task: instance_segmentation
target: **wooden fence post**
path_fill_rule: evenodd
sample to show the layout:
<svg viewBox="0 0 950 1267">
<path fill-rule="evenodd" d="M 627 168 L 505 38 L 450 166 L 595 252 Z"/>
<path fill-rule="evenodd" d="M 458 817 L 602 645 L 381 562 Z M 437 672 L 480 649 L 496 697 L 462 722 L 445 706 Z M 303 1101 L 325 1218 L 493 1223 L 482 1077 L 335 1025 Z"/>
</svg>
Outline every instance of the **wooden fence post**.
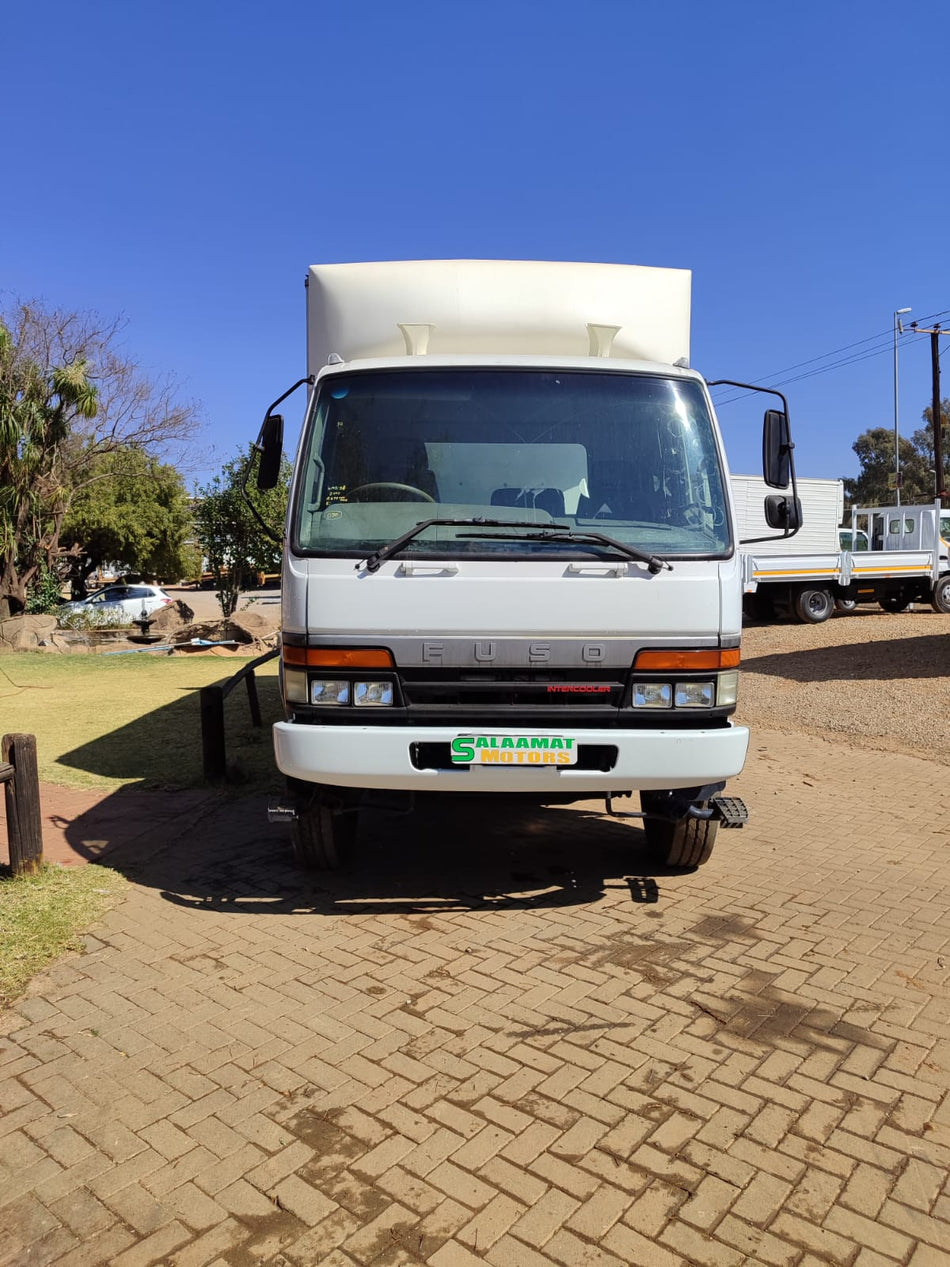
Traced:
<svg viewBox="0 0 950 1267">
<path fill-rule="evenodd" d="M 36 740 L 34 735 L 14 733 L 2 736 L 2 761 L 12 767 L 12 777 L 5 778 L 5 802 L 11 870 L 14 876 L 37 873 L 42 865 L 43 851 Z"/>
<path fill-rule="evenodd" d="M 256 685 L 256 680 L 252 671 L 245 677 L 245 681 L 250 709 L 252 724 L 257 728 L 262 727 L 262 720 L 258 695 Z"/>
<path fill-rule="evenodd" d="M 213 684 L 200 688 L 201 733 L 202 737 L 203 769 L 205 779 L 214 782 L 224 780 L 226 773 L 225 733 L 224 724 L 224 694 L 219 684 Z"/>
</svg>

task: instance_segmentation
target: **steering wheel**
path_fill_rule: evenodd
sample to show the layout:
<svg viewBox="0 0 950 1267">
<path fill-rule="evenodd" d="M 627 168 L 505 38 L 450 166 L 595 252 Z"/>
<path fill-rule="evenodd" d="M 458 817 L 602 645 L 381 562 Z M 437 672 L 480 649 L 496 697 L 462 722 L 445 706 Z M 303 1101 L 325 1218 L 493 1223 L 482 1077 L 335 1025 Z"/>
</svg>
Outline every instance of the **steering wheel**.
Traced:
<svg viewBox="0 0 950 1267">
<path fill-rule="evenodd" d="M 347 491 L 347 498 L 359 501 L 367 500 L 357 494 L 386 490 L 409 494 L 410 496 L 385 499 L 398 501 L 402 500 L 419 501 L 434 503 L 436 499 L 423 490 L 408 484 L 386 481 L 368 483 Z"/>
</svg>

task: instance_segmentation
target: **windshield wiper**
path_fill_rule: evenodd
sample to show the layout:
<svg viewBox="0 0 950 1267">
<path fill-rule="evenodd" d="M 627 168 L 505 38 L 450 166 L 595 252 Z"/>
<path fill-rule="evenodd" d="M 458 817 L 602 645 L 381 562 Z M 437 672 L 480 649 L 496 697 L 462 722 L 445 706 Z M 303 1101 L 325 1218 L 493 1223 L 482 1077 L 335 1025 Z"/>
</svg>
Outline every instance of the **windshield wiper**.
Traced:
<svg viewBox="0 0 950 1267">
<path fill-rule="evenodd" d="M 673 570 L 672 564 L 657 556 L 650 555 L 605 534 L 588 531 L 574 531 L 568 526 L 555 524 L 533 533 L 516 533 L 518 539 L 556 542 L 561 541 L 594 542 L 602 544 L 616 550 L 625 556 L 645 564 L 651 574 L 656 574 L 663 570 Z M 506 539 L 506 534 L 460 533 L 459 538 Z M 537 526 L 533 525 L 515 525 L 517 526 Z"/>
<path fill-rule="evenodd" d="M 567 525 L 553 524 L 533 533 L 520 532 L 511 537 L 506 533 L 473 533 L 459 534 L 459 538 L 486 539 L 521 539 L 525 540 L 595 542 L 609 547 L 632 559 L 645 564 L 652 575 L 664 569 L 673 570 L 672 564 L 656 556 L 650 555 L 604 534 L 586 531 L 576 532 Z M 537 521 L 516 521 L 473 517 L 460 519 L 446 519 L 434 518 L 419 522 L 410 530 L 381 548 L 356 565 L 356 570 L 364 569 L 371 573 L 376 572 L 384 561 L 394 555 L 407 543 L 431 526 L 476 526 L 480 528 L 499 528 L 538 529 Z"/>
<path fill-rule="evenodd" d="M 365 559 L 355 565 L 356 570 L 364 569 L 368 572 L 375 573 L 383 562 L 401 550 L 403 546 L 431 526 L 465 526 L 537 528 L 537 521 L 522 521 L 500 520 L 481 517 L 455 518 L 431 518 L 417 523 L 413 528 L 374 552 Z M 569 526 L 555 525 L 563 531 L 570 531 Z"/>
</svg>

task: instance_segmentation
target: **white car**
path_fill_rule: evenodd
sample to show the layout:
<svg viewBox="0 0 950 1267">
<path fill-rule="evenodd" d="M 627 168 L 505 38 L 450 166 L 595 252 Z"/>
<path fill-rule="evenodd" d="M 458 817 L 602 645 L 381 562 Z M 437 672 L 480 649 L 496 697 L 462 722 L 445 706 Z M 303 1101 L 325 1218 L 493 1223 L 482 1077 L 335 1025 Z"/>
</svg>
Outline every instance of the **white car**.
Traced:
<svg viewBox="0 0 950 1267">
<path fill-rule="evenodd" d="M 122 625 L 147 617 L 157 610 L 174 602 L 159 586 L 148 584 L 113 584 L 91 593 L 86 599 L 64 603 L 60 610 L 61 620 L 77 614 L 88 614 L 96 623 Z"/>
</svg>

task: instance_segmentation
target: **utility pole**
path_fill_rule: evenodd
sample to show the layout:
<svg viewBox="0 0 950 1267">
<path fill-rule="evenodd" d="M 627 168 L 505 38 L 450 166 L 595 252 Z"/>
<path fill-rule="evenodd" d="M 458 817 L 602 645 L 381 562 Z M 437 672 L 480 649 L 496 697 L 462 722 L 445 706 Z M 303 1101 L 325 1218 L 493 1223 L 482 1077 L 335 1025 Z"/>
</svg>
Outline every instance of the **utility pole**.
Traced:
<svg viewBox="0 0 950 1267">
<path fill-rule="evenodd" d="M 938 323 L 934 328 L 921 329 L 915 321 L 909 326 L 918 333 L 928 333 L 931 337 L 932 379 L 932 414 L 934 441 L 935 481 L 935 496 L 939 501 L 947 498 L 943 452 L 940 386 L 939 339 L 940 335 L 950 335 L 950 329 L 944 330 Z"/>
<path fill-rule="evenodd" d="M 901 506 L 901 468 L 899 448 L 899 414 L 898 391 L 898 333 L 903 334 L 904 330 L 901 316 L 913 310 L 908 306 L 894 311 L 893 316 L 893 372 L 894 394 L 894 434 L 895 456 L 895 493 L 897 506 Z"/>
</svg>

